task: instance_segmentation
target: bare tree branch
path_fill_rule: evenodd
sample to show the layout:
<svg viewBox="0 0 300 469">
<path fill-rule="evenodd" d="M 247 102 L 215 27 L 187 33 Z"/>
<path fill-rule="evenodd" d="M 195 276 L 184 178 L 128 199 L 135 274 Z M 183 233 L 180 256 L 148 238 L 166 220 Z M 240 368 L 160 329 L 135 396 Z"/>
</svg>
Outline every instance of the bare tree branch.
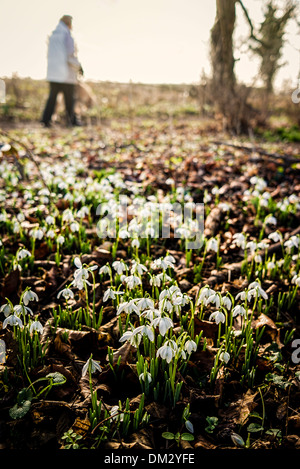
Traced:
<svg viewBox="0 0 300 469">
<path fill-rule="evenodd" d="M 263 44 L 263 42 L 259 39 L 258 39 L 254 33 L 254 27 L 250 17 L 248 11 L 241 0 L 237 0 L 237 3 L 239 3 L 244 13 L 246 19 L 250 27 L 250 32 L 251 30 L 250 37 L 261 44 Z"/>
</svg>

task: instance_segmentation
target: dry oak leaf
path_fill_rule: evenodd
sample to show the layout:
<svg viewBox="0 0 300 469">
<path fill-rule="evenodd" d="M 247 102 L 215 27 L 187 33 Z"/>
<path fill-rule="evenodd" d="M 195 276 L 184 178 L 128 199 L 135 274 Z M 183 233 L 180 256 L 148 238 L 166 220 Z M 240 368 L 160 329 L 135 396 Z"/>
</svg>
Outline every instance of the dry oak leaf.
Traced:
<svg viewBox="0 0 300 469">
<path fill-rule="evenodd" d="M 136 348 L 131 345 L 130 342 L 127 342 L 120 347 L 120 348 L 113 352 L 113 365 L 117 364 L 119 357 L 121 357 L 120 362 L 120 364 L 127 364 L 129 360 L 129 358 L 132 352 L 136 351 Z M 108 362 L 108 354 L 106 358 Z"/>
<path fill-rule="evenodd" d="M 253 329 L 257 329 L 260 328 L 265 327 L 265 331 L 270 337 L 272 341 L 276 342 L 279 348 L 281 348 L 284 346 L 280 341 L 280 331 L 277 327 L 272 319 L 266 315 L 262 313 L 261 313 L 258 318 L 258 319 L 252 321 L 252 325 Z"/>
<path fill-rule="evenodd" d="M 194 448 L 205 449 L 215 449 L 216 447 L 217 446 L 213 444 L 202 436 L 200 435 L 198 436 L 197 436 L 194 444 Z"/>
<path fill-rule="evenodd" d="M 254 393 L 249 389 L 241 398 L 236 401 L 232 402 L 226 411 L 219 411 L 219 415 L 228 419 L 238 425 L 242 425 L 247 419 L 250 414 L 256 406 L 255 399 L 258 393 Z"/>
</svg>

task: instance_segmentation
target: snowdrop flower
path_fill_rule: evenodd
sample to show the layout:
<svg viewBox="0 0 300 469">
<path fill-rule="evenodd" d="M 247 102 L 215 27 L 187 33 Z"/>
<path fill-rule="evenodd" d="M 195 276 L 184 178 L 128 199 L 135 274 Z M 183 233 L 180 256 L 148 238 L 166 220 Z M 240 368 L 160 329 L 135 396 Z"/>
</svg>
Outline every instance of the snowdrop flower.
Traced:
<svg viewBox="0 0 300 469">
<path fill-rule="evenodd" d="M 92 374 L 96 372 L 97 371 L 102 372 L 102 369 L 99 363 L 99 362 L 94 360 L 90 357 L 84 365 L 82 371 L 82 377 L 84 377 L 87 373 L 89 369 L 89 366 L 91 366 L 91 372 Z"/>
<path fill-rule="evenodd" d="M 225 203 L 220 203 L 219 206 L 220 207 L 222 211 L 226 212 L 230 210 L 230 208 L 231 208 L 229 204 Z"/>
<path fill-rule="evenodd" d="M 64 190 L 68 188 L 68 184 L 64 181 L 61 181 L 58 183 L 58 187 L 60 190 Z"/>
<path fill-rule="evenodd" d="M 184 347 L 185 349 L 188 353 L 189 354 L 193 353 L 192 352 L 197 350 L 197 346 L 196 342 L 195 342 L 192 340 L 187 340 L 185 343 Z"/>
<path fill-rule="evenodd" d="M 179 227 L 178 229 L 177 227 L 175 232 L 177 236 L 178 235 L 182 238 L 187 239 L 191 237 L 191 231 L 187 228 L 183 227 Z"/>
<path fill-rule="evenodd" d="M 15 221 L 13 225 L 13 232 L 15 233 L 19 233 L 21 228 L 20 224 L 16 221 Z"/>
<path fill-rule="evenodd" d="M 218 247 L 219 243 L 218 242 L 215 238 L 211 238 L 207 243 L 207 251 L 211 251 L 211 250 L 215 252 L 218 252 Z"/>
<path fill-rule="evenodd" d="M 102 266 L 99 270 L 99 274 L 110 274 L 111 272 L 111 270 L 109 266 L 107 265 Z"/>
<path fill-rule="evenodd" d="M 136 348 L 138 347 L 141 341 L 141 334 L 137 332 L 127 330 L 122 336 L 119 340 L 121 342 L 129 341 L 131 345 L 135 347 Z"/>
<path fill-rule="evenodd" d="M 56 240 L 57 244 L 61 245 L 64 244 L 65 240 L 65 237 L 63 235 L 59 235 Z"/>
<path fill-rule="evenodd" d="M 75 221 L 71 223 L 70 226 L 70 230 L 73 232 L 79 232 L 80 227 L 78 222 Z"/>
<path fill-rule="evenodd" d="M 291 194 L 288 198 L 290 203 L 297 203 L 299 200 L 299 196 L 298 198 L 295 194 Z"/>
<path fill-rule="evenodd" d="M 218 311 L 212 313 L 209 318 L 209 321 L 214 320 L 218 325 L 221 321 L 221 323 L 225 323 L 226 318 L 224 313 L 218 310 Z"/>
<path fill-rule="evenodd" d="M 252 282 L 249 286 L 248 294 L 247 295 L 249 301 L 253 295 L 253 297 L 259 297 L 261 296 L 264 299 L 268 299 L 268 297 L 267 293 L 263 290 L 258 282 Z"/>
<path fill-rule="evenodd" d="M 251 252 L 249 253 L 253 254 L 257 248 L 257 243 L 253 241 L 249 241 L 246 245 L 246 248 Z"/>
<path fill-rule="evenodd" d="M 31 291 L 32 290 L 26 290 L 23 296 L 23 301 L 24 305 L 28 305 L 30 301 L 37 301 L 37 303 L 39 299 L 36 293 Z"/>
<path fill-rule="evenodd" d="M 211 195 L 206 192 L 205 193 L 203 198 L 203 202 L 205 203 L 209 203 L 212 199 Z"/>
<path fill-rule="evenodd" d="M 258 243 L 257 246 L 258 248 L 263 250 L 264 249 L 268 249 L 269 245 L 267 242 L 263 241 L 262 241 Z"/>
<path fill-rule="evenodd" d="M 30 233 L 29 233 L 32 238 L 35 239 L 41 240 L 42 239 L 44 235 L 44 231 L 40 228 L 36 228 L 38 229 L 31 230 Z"/>
<path fill-rule="evenodd" d="M 125 239 L 130 237 L 130 233 L 125 228 L 121 228 L 123 229 L 120 229 L 119 234 L 119 238 L 121 239 Z"/>
<path fill-rule="evenodd" d="M 263 193 L 262 194 L 262 198 L 267 199 L 265 200 L 269 200 L 271 198 L 271 194 L 269 192 L 265 192 Z"/>
<path fill-rule="evenodd" d="M 16 326 L 20 326 L 18 327 L 23 328 L 23 324 L 22 321 L 17 315 L 13 314 L 9 316 L 4 320 L 2 327 L 4 329 L 8 326 L 6 325 Z"/>
<path fill-rule="evenodd" d="M 62 221 L 65 222 L 66 222 L 70 223 L 74 221 L 74 217 L 72 211 L 69 209 L 65 209 L 67 210 L 64 210 L 62 217 Z"/>
<path fill-rule="evenodd" d="M 201 289 L 199 297 L 197 301 L 197 305 L 201 304 L 206 305 L 207 305 L 207 302 L 208 298 L 214 294 L 215 294 L 215 291 L 207 286 L 206 286 Z"/>
<path fill-rule="evenodd" d="M 31 255 L 31 254 L 28 250 L 21 248 L 23 249 L 20 249 L 17 253 L 17 259 L 18 261 L 27 257 L 30 257 Z"/>
<path fill-rule="evenodd" d="M 50 229 L 46 234 L 47 237 L 51 239 L 53 239 L 55 236 L 55 231 L 52 229 Z"/>
<path fill-rule="evenodd" d="M 141 311 L 147 309 L 154 309 L 154 303 L 152 299 L 150 298 L 142 298 L 137 300 L 137 306 L 140 312 Z"/>
<path fill-rule="evenodd" d="M 272 240 L 273 242 L 277 242 L 282 241 L 282 236 L 280 232 L 276 231 L 271 233 L 268 236 L 268 238 Z"/>
<path fill-rule="evenodd" d="M 163 279 L 166 282 L 168 282 L 172 280 L 170 276 L 164 273 L 156 274 L 158 275 L 151 276 L 150 281 L 150 285 L 152 286 L 161 287 Z"/>
<path fill-rule="evenodd" d="M 219 357 L 220 361 L 224 362 L 226 364 L 229 362 L 230 358 L 230 354 L 227 352 L 222 352 Z"/>
<path fill-rule="evenodd" d="M 113 300 L 117 298 L 117 295 L 121 295 L 125 293 L 120 291 L 115 291 L 110 288 L 108 288 L 104 294 L 103 298 L 103 302 L 105 302 L 109 299 L 113 299 Z"/>
<path fill-rule="evenodd" d="M 123 312 L 127 313 L 128 314 L 135 313 L 139 315 L 140 310 L 139 309 L 135 303 L 135 301 L 133 298 L 131 301 L 125 302 L 120 303 L 120 304 L 117 311 L 117 315 L 119 315 Z"/>
<path fill-rule="evenodd" d="M 12 303 L 7 303 L 3 305 L 0 308 L 0 312 L 3 312 L 5 317 L 6 317 L 13 313 L 14 310 L 12 305 L 10 304 Z"/>
<path fill-rule="evenodd" d="M 232 312 L 232 316 L 235 317 L 239 315 L 245 317 L 246 315 L 246 311 L 244 307 L 240 305 L 236 305 L 233 309 Z"/>
<path fill-rule="evenodd" d="M 235 233 L 233 236 L 233 240 L 234 240 L 237 246 L 243 249 L 245 249 L 246 243 L 246 238 L 244 234 L 242 233 Z"/>
<path fill-rule="evenodd" d="M 174 295 L 181 294 L 180 289 L 175 285 L 174 285 L 169 288 L 165 288 L 160 294 L 159 296 L 159 300 L 161 300 L 165 298 L 169 298 L 171 299 Z"/>
<path fill-rule="evenodd" d="M 89 208 L 87 206 L 83 206 L 82 208 L 77 211 L 77 215 L 79 218 L 83 218 L 89 214 Z"/>
<path fill-rule="evenodd" d="M 74 294 L 72 290 L 68 288 L 66 288 L 62 290 L 58 293 L 57 298 L 58 299 L 62 296 L 67 300 L 71 298 L 72 299 L 74 299 Z"/>
<path fill-rule="evenodd" d="M 133 333 L 134 335 L 137 334 L 145 335 L 151 342 L 154 342 L 154 332 L 152 327 L 148 325 L 143 325 L 134 329 Z"/>
<path fill-rule="evenodd" d="M 207 298 L 206 305 L 210 304 L 211 303 L 215 304 L 216 308 L 220 308 L 219 307 L 221 303 L 220 296 L 218 293 L 215 292 Z"/>
<path fill-rule="evenodd" d="M 144 372 L 139 375 L 139 379 L 141 382 L 141 380 L 145 382 L 147 378 L 148 383 L 151 383 L 152 379 L 152 377 L 150 373 L 148 372 Z"/>
<path fill-rule="evenodd" d="M 19 213 L 17 216 L 17 219 L 19 223 L 22 223 L 25 219 L 25 217 L 23 213 Z"/>
<path fill-rule="evenodd" d="M 232 305 L 232 303 L 229 297 L 227 296 L 223 296 L 222 299 L 222 303 L 224 307 L 228 310 L 230 310 Z"/>
<path fill-rule="evenodd" d="M 298 286 L 300 286 L 300 276 L 296 274 L 295 274 L 292 279 L 291 282 L 292 283 Z"/>
<path fill-rule="evenodd" d="M 277 220 L 274 216 L 270 215 L 267 215 L 264 221 L 265 224 L 267 225 L 271 224 L 272 225 L 277 225 Z"/>
<path fill-rule="evenodd" d="M 119 406 L 115 405 L 117 406 L 113 406 L 110 411 L 110 414 L 112 418 L 112 420 L 114 420 L 119 419 L 121 423 L 122 422 L 124 418 L 124 413 L 119 413 L 120 411 Z"/>
<path fill-rule="evenodd" d="M 255 254 L 254 260 L 257 264 L 262 263 L 262 259 L 261 255 L 257 254 L 256 256 Z"/>
<path fill-rule="evenodd" d="M 50 225 L 54 225 L 55 221 L 54 217 L 50 215 L 48 215 L 45 220 L 46 224 Z"/>
<path fill-rule="evenodd" d="M 189 303 L 190 299 L 190 297 L 186 294 L 185 294 L 179 293 L 181 294 L 176 294 L 176 296 L 172 296 L 172 302 L 174 306 L 175 310 L 175 311 L 179 311 L 180 307 L 182 307 Z"/>
<path fill-rule="evenodd" d="M 6 345 L 4 340 L 0 339 L 0 364 L 5 364 L 6 362 Z"/>
<path fill-rule="evenodd" d="M 134 260 L 133 259 L 132 266 L 130 271 L 133 276 L 136 272 L 139 275 L 141 275 L 148 270 L 146 266 Z"/>
<path fill-rule="evenodd" d="M 241 291 L 243 292 L 239 292 L 236 296 L 235 299 L 238 300 L 240 299 L 241 301 L 245 301 L 245 300 L 247 296 L 247 295 L 246 291 Z"/>
<path fill-rule="evenodd" d="M 152 322 L 156 317 L 160 317 L 161 315 L 161 314 L 160 310 L 156 309 L 149 309 L 144 311 L 139 315 L 148 319 Z"/>
<path fill-rule="evenodd" d="M 165 335 L 170 328 L 174 327 L 173 321 L 169 317 L 165 316 L 167 317 L 158 317 L 153 320 L 152 325 L 155 327 L 159 326 L 159 332 L 162 336 L 166 336 Z"/>
<path fill-rule="evenodd" d="M 285 200 L 279 201 L 276 205 L 276 207 L 280 209 L 282 212 L 286 212 L 289 206 L 289 202 L 287 198 L 283 199 Z"/>
<path fill-rule="evenodd" d="M 129 289 L 131 290 L 138 286 L 142 284 L 142 282 L 140 278 L 134 275 L 131 275 L 124 278 L 124 281 Z"/>
<path fill-rule="evenodd" d="M 174 265 L 176 262 L 175 258 L 172 255 L 168 255 L 163 258 L 154 260 L 152 264 L 152 268 L 154 269 L 161 268 L 165 271 L 166 270 L 169 268 L 174 268 Z"/>
<path fill-rule="evenodd" d="M 18 304 L 20 305 L 15 305 L 13 309 L 14 313 L 14 314 L 18 315 L 25 314 L 30 313 L 28 314 L 33 315 L 33 313 L 31 309 L 23 304 Z"/>
<path fill-rule="evenodd" d="M 141 247 L 140 246 L 140 243 L 138 239 L 136 238 L 132 240 L 132 244 L 131 242 L 132 247 L 137 248 Z"/>
<path fill-rule="evenodd" d="M 298 248 L 299 244 L 299 238 L 297 236 L 293 236 L 285 242 L 284 245 L 287 249 L 289 251 L 294 247 Z"/>
<path fill-rule="evenodd" d="M 166 297 L 159 301 L 159 308 L 161 312 L 166 311 L 170 313 L 172 312 L 173 308 L 173 303 Z"/>
<path fill-rule="evenodd" d="M 35 331 L 41 334 L 43 333 L 43 328 L 42 324 L 38 321 L 35 321 L 31 323 L 30 328 L 30 332 L 31 334 Z"/>
<path fill-rule="evenodd" d="M 268 207 L 268 200 L 262 196 L 262 198 L 260 198 L 260 202 L 259 202 L 261 206 L 266 207 Z"/>
<path fill-rule="evenodd" d="M 269 263 L 268 261 L 267 268 L 269 270 L 273 270 L 276 266 L 276 264 L 274 262 L 270 261 Z"/>
<path fill-rule="evenodd" d="M 192 422 L 191 422 L 188 420 L 185 421 L 185 426 L 190 433 L 194 433 L 194 428 Z"/>
<path fill-rule="evenodd" d="M 159 356 L 163 359 L 167 361 L 168 365 L 170 363 L 173 357 L 175 357 L 177 350 L 177 344 L 172 340 L 168 340 L 165 344 L 158 349 L 157 352 L 156 356 L 159 357 Z"/>
<path fill-rule="evenodd" d="M 250 183 L 254 185 L 256 190 L 259 192 L 262 192 L 267 186 L 267 184 L 263 179 L 256 176 L 254 176 L 250 179 Z"/>
<path fill-rule="evenodd" d="M 123 261 L 114 261 L 112 264 L 112 266 L 116 271 L 118 275 L 120 275 L 124 272 L 122 271 L 126 271 L 127 267 Z"/>
<path fill-rule="evenodd" d="M 91 284 L 88 280 L 90 272 L 98 268 L 98 266 L 94 265 L 90 267 L 83 267 L 83 266 L 78 256 L 74 259 L 74 263 L 76 267 L 76 271 L 74 273 L 74 281 L 71 283 L 74 285 L 80 290 L 82 290 L 83 289 L 85 284 L 87 284 L 91 286 Z"/>
</svg>

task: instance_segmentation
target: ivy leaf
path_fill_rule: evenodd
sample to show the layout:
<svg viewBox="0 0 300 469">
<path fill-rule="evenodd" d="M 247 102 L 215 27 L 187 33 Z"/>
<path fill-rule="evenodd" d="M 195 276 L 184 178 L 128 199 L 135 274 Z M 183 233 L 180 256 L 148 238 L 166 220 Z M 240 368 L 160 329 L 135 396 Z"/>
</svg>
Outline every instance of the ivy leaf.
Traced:
<svg viewBox="0 0 300 469">
<path fill-rule="evenodd" d="M 258 432 L 263 430 L 264 428 L 260 425 L 257 423 L 251 423 L 247 428 L 248 432 Z"/>
<path fill-rule="evenodd" d="M 18 393 L 17 400 L 17 404 L 22 405 L 23 402 L 28 401 L 32 402 L 31 401 L 33 398 L 33 394 L 31 390 L 31 389 L 24 388 Z"/>
<path fill-rule="evenodd" d="M 26 415 L 29 410 L 31 405 L 31 401 L 24 401 L 22 405 L 20 406 L 17 404 L 16 404 L 9 410 L 9 414 L 12 419 L 19 419 Z"/>
<path fill-rule="evenodd" d="M 184 433 L 181 435 L 181 439 L 185 441 L 190 441 L 194 440 L 194 436 L 192 434 L 188 433 Z"/>
<path fill-rule="evenodd" d="M 163 435 L 162 436 L 163 438 L 171 440 L 175 438 L 175 435 L 173 433 L 169 432 L 165 432 L 161 434 Z"/>
<path fill-rule="evenodd" d="M 281 438 L 282 436 L 281 430 L 279 429 L 271 429 L 273 428 L 269 429 L 266 433 L 268 435 L 275 437 Z"/>
<path fill-rule="evenodd" d="M 46 375 L 46 378 L 51 379 L 52 379 L 53 384 L 56 385 L 64 384 L 66 381 L 66 380 L 65 376 L 58 372 L 54 372 Z"/>
<path fill-rule="evenodd" d="M 262 417 L 256 412 L 252 412 L 250 415 L 250 417 L 254 417 L 259 419 L 262 420 Z"/>
<path fill-rule="evenodd" d="M 33 399 L 33 395 L 31 389 L 23 388 L 18 394 L 17 399 L 17 403 L 10 409 L 9 410 L 9 414 L 11 418 L 15 420 L 24 417 L 24 415 L 26 415 L 30 408 L 32 399 Z"/>
<path fill-rule="evenodd" d="M 291 385 L 292 384 L 288 381 L 284 380 L 284 378 L 283 376 L 275 375 L 277 374 L 268 373 L 265 379 L 268 381 L 272 381 L 274 385 L 275 385 L 282 389 L 286 389 L 287 387 Z"/>
<path fill-rule="evenodd" d="M 33 398 L 32 390 L 25 388 L 18 393 L 17 399 L 17 403 L 9 410 L 9 414 L 12 419 L 17 419 L 21 418 L 26 415 L 26 414 L 29 410 L 31 406 L 31 401 Z"/>
</svg>

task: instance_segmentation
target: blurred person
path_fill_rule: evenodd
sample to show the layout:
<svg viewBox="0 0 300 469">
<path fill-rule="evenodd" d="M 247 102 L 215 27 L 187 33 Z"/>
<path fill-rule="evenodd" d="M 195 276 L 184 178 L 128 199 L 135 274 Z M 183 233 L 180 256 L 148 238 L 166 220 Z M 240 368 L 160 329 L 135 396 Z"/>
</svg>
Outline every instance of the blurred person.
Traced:
<svg viewBox="0 0 300 469">
<path fill-rule="evenodd" d="M 77 57 L 74 40 L 71 33 L 72 27 L 72 17 L 69 15 L 64 15 L 60 20 L 57 26 L 50 36 L 48 43 L 47 66 L 47 79 L 50 87 L 49 96 L 43 114 L 41 122 L 46 127 L 51 127 L 51 119 L 55 109 L 58 94 L 63 92 L 68 123 L 71 126 L 81 125 L 76 116 L 74 111 L 75 91 L 75 87 L 78 81 L 78 75 L 83 75 L 83 69 Z"/>
</svg>

